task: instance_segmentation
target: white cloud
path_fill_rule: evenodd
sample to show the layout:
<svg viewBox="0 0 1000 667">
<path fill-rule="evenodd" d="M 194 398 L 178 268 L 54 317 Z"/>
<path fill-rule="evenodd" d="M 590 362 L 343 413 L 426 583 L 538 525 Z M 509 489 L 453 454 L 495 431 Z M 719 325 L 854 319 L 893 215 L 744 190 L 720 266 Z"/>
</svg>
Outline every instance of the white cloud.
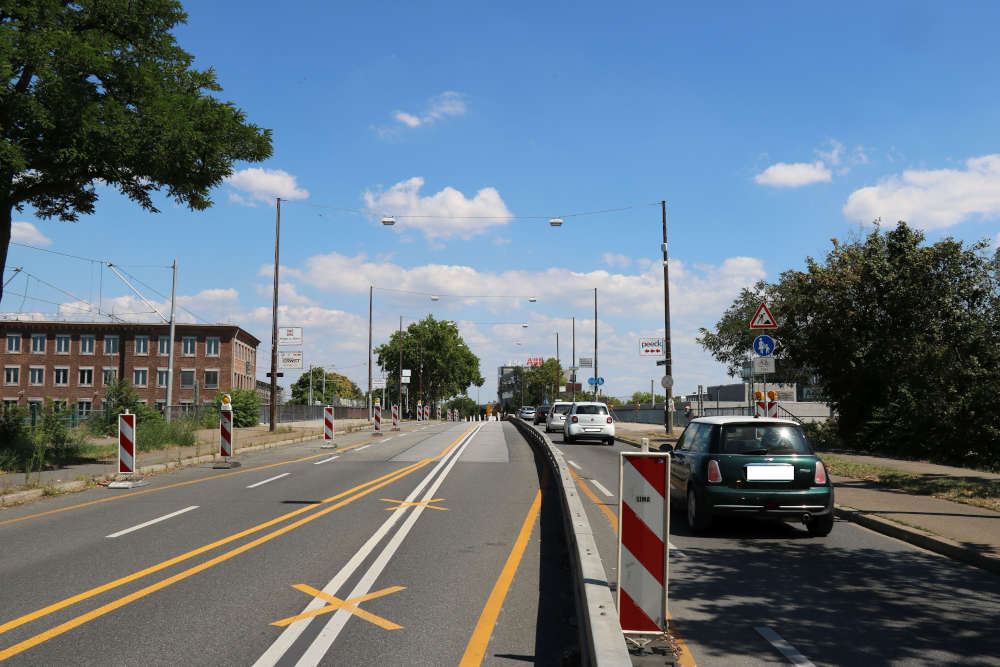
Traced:
<svg viewBox="0 0 1000 667">
<path fill-rule="evenodd" d="M 892 175 L 876 185 L 859 189 L 851 194 L 843 208 L 845 219 L 867 223 L 878 217 L 888 220 L 904 220 L 917 227 L 928 230 L 946 228 L 972 218 L 992 219 L 1000 215 L 1000 153 L 965 160 L 966 169 L 906 170 L 900 175 Z"/>
<path fill-rule="evenodd" d="M 315 301 L 305 296 L 298 293 L 295 285 L 280 279 L 278 292 L 279 296 L 279 304 L 311 305 L 315 305 Z M 262 297 L 273 298 L 273 284 L 258 284 L 256 287 L 257 294 Z M 266 271 L 269 276 L 273 278 L 273 267 L 263 267 L 261 271 Z"/>
<path fill-rule="evenodd" d="M 274 203 L 276 196 L 285 199 L 304 199 L 309 197 L 308 190 L 298 187 L 295 176 L 282 170 L 274 170 L 251 167 L 237 172 L 228 177 L 226 181 L 229 185 L 247 195 L 232 191 L 229 195 L 230 201 L 249 206 L 254 206 L 255 202 Z"/>
<path fill-rule="evenodd" d="M 609 266 L 625 268 L 629 267 L 632 263 L 632 259 L 622 254 L 612 253 L 604 253 L 602 256 L 602 261 Z"/>
<path fill-rule="evenodd" d="M 826 162 L 834 166 L 839 165 L 844 151 L 844 145 L 833 138 L 827 141 L 829 147 L 828 151 L 817 150 L 816 153 Z"/>
<path fill-rule="evenodd" d="M 12 222 L 11 241 L 37 246 L 51 246 L 52 240 L 46 236 L 31 223 L 19 221 Z"/>
<path fill-rule="evenodd" d="M 399 122 L 411 128 L 427 125 L 451 116 L 460 116 L 466 113 L 467 107 L 462 94 L 454 91 L 447 91 L 430 99 L 424 112 L 420 114 L 414 114 L 398 110 L 394 112 L 393 117 Z"/>
<path fill-rule="evenodd" d="M 419 192 L 424 184 L 424 178 L 414 177 L 394 185 L 387 190 L 366 191 L 363 196 L 369 212 L 374 216 L 392 215 L 396 217 L 396 229 L 403 231 L 414 229 L 422 232 L 428 240 L 458 237 L 465 239 L 490 231 L 491 227 L 505 225 L 512 215 L 496 189 L 491 187 L 482 188 L 470 199 L 454 188 L 446 187 L 436 194 L 422 197 Z"/>
<path fill-rule="evenodd" d="M 799 187 L 819 182 L 831 182 L 831 173 L 821 160 L 814 163 L 777 163 L 769 167 L 764 171 L 756 176 L 755 180 L 758 184 L 775 187 Z"/>
</svg>

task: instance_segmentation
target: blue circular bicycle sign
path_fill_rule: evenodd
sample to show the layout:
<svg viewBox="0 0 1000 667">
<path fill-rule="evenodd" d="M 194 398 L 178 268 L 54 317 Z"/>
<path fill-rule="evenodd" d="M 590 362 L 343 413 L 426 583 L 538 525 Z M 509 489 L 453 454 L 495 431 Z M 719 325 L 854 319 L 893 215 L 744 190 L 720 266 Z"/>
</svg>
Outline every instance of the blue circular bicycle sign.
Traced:
<svg viewBox="0 0 1000 667">
<path fill-rule="evenodd" d="M 758 335 L 753 342 L 753 349 L 756 354 L 761 357 L 768 357 L 774 352 L 775 342 L 773 338 L 767 335 Z"/>
</svg>

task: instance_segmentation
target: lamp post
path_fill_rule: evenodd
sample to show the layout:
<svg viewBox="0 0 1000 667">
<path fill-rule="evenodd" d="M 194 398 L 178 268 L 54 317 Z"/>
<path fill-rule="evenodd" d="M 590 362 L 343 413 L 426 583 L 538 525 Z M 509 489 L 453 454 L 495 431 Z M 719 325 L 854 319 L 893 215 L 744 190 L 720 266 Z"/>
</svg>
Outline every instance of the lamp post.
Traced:
<svg viewBox="0 0 1000 667">
<path fill-rule="evenodd" d="M 279 269 L 280 216 L 280 206 L 281 198 L 276 198 L 276 224 L 274 254 L 273 297 L 272 316 L 272 336 L 271 359 L 270 388 L 269 431 L 273 433 L 276 429 L 277 415 L 277 335 Z"/>
<path fill-rule="evenodd" d="M 664 199 L 661 203 L 662 221 L 662 244 L 664 295 L 664 320 L 665 324 L 664 341 L 664 361 L 665 375 L 672 379 L 672 361 L 670 327 L 669 279 L 668 268 L 668 252 L 666 210 L 666 203 Z M 664 408 L 666 433 L 673 436 L 672 412 L 669 408 L 672 402 L 672 383 L 668 381 L 667 385 Z"/>
</svg>

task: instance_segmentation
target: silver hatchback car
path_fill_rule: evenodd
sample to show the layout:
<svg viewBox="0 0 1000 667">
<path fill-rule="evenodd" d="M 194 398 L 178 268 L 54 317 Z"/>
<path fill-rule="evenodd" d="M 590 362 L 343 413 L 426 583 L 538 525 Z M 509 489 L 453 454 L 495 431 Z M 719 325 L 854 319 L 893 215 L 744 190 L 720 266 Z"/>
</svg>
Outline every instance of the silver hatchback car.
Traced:
<svg viewBox="0 0 1000 667">
<path fill-rule="evenodd" d="M 573 404 L 569 402 L 555 402 L 552 406 L 545 420 L 545 431 L 548 433 L 554 431 L 562 431 L 569 411 Z"/>
<path fill-rule="evenodd" d="M 609 445 L 614 445 L 615 429 L 614 421 L 606 404 L 601 402 L 578 402 L 573 403 L 564 423 L 563 431 L 564 435 L 564 442 L 571 443 L 579 439 L 590 439 L 599 440 Z"/>
</svg>

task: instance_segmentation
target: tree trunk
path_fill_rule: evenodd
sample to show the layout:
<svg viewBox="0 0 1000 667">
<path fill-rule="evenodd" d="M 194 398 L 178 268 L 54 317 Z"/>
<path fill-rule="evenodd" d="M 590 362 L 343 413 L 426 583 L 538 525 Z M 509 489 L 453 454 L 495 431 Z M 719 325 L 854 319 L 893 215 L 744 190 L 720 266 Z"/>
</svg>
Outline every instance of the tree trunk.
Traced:
<svg viewBox="0 0 1000 667">
<path fill-rule="evenodd" d="M 4 288 L 4 274 L 8 252 L 8 246 L 11 238 L 12 228 L 12 209 L 13 208 L 0 201 L 0 301 L 2 301 Z"/>
</svg>

